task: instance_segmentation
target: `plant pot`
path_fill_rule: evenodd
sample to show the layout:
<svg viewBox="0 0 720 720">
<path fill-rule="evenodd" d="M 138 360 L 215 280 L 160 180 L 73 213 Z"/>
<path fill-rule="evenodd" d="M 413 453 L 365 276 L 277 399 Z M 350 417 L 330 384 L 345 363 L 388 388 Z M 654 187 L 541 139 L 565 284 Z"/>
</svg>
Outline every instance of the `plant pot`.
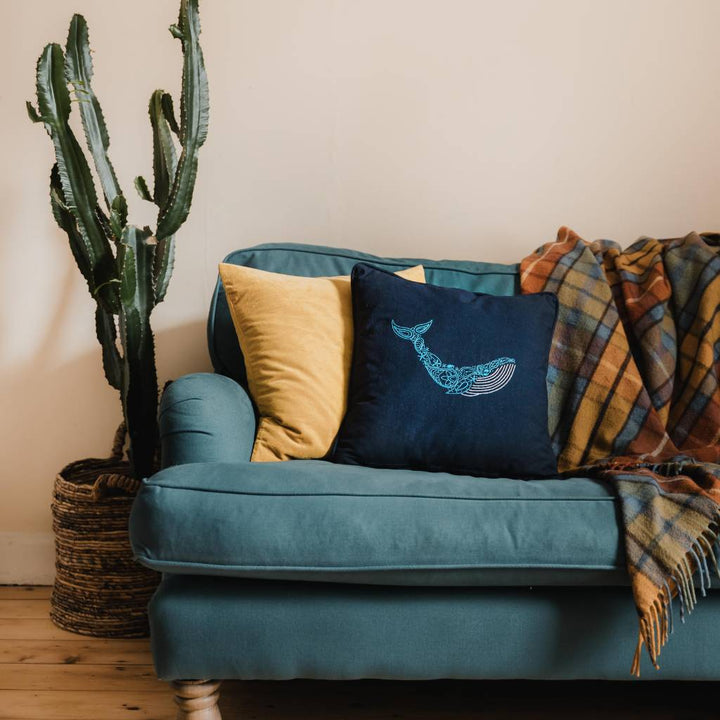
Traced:
<svg viewBox="0 0 720 720">
<path fill-rule="evenodd" d="M 148 636 L 147 605 L 159 582 L 161 575 L 140 565 L 133 557 L 128 534 L 129 513 L 140 483 L 130 476 L 129 464 L 121 458 L 125 431 L 122 426 L 117 433 L 112 456 L 106 459 L 90 458 L 71 463 L 58 474 L 55 481 L 52 508 L 56 556 L 56 576 L 51 599 L 51 619 L 60 628 L 84 635 L 101 637 L 134 638 Z"/>
</svg>

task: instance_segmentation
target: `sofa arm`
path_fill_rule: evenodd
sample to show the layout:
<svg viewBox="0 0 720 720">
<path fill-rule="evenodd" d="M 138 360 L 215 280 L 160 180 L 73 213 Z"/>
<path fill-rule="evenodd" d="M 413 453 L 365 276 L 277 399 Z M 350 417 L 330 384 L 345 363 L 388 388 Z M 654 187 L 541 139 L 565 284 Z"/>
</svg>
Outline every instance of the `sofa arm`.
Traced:
<svg viewBox="0 0 720 720">
<path fill-rule="evenodd" d="M 184 376 L 170 384 L 164 393 L 160 404 L 159 423 L 162 463 L 163 467 L 188 463 L 249 461 L 254 439 L 256 423 L 253 407 L 245 390 L 233 380 L 225 376 L 208 373 L 196 373 Z"/>
</svg>

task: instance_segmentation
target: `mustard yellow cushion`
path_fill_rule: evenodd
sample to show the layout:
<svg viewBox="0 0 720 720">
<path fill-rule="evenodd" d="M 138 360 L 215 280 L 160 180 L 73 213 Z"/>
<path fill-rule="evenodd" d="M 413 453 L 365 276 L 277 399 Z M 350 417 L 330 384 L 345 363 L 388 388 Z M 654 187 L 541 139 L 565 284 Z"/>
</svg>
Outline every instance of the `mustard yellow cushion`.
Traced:
<svg viewBox="0 0 720 720">
<path fill-rule="evenodd" d="M 230 264 L 220 264 L 219 269 L 246 366 L 249 390 L 259 412 L 259 421 L 251 461 L 321 458 L 329 452 L 340 426 L 346 408 L 353 339 L 351 284 L 349 277 L 308 278 L 281 274 Z M 396 273 L 410 280 L 424 282 L 424 270 L 421 265 Z"/>
</svg>

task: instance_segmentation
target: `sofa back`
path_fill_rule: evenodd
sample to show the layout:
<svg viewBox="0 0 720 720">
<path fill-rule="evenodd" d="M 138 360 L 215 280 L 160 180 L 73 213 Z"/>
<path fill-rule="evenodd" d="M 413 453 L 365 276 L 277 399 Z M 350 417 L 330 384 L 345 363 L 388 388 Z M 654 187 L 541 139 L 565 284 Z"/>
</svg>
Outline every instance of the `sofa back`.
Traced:
<svg viewBox="0 0 720 720">
<path fill-rule="evenodd" d="M 425 267 L 426 281 L 431 284 L 496 295 L 512 295 L 518 293 L 518 266 L 454 260 L 432 260 L 412 258 L 383 258 L 355 251 L 305 244 L 265 244 L 231 252 L 223 262 L 297 276 L 314 277 L 348 275 L 356 263 L 365 262 L 390 271 L 421 264 Z M 211 304 L 208 322 L 208 342 L 210 355 L 215 371 L 245 384 L 245 371 L 242 356 L 222 285 L 218 278 Z"/>
</svg>

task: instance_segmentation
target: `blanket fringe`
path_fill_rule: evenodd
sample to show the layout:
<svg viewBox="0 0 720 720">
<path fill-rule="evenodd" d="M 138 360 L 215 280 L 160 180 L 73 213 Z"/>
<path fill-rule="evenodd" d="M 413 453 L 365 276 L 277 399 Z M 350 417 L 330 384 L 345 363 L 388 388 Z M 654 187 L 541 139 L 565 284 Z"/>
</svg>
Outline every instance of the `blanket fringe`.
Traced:
<svg viewBox="0 0 720 720">
<path fill-rule="evenodd" d="M 671 573 L 669 579 L 658 592 L 654 600 L 645 608 L 640 611 L 638 640 L 631 668 L 631 674 L 639 678 L 642 650 L 645 645 L 654 668 L 659 669 L 658 659 L 662 649 L 673 630 L 672 603 L 674 594 L 678 596 L 680 607 L 680 619 L 684 624 L 686 614 L 691 613 L 697 603 L 697 595 L 693 578 L 697 571 L 700 582 L 701 595 L 705 596 L 711 585 L 711 577 L 708 559 L 720 579 L 720 568 L 716 550 L 720 528 L 720 511 L 710 523 L 693 544 Z"/>
</svg>

